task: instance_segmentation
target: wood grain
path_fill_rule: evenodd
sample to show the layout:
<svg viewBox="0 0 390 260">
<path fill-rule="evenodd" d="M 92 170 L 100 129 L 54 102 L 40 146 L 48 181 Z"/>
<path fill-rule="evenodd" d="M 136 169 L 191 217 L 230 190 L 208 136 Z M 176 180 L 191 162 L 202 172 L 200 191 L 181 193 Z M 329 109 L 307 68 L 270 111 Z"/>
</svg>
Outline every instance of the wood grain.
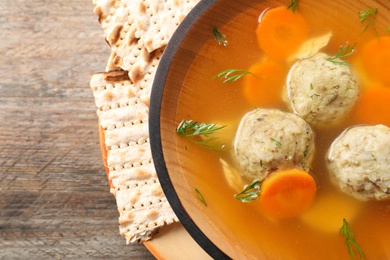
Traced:
<svg viewBox="0 0 390 260">
<path fill-rule="evenodd" d="M 42 0 L 2 0 L 0 4 L 0 185 L 0 259 L 155 259 L 143 245 L 126 245 L 118 230 L 118 216 L 114 196 L 110 194 L 99 149 L 96 109 L 89 85 L 89 80 L 92 73 L 104 70 L 110 51 L 104 40 L 103 33 L 94 14 L 92 0 L 60 0 L 56 1 Z"/>
</svg>

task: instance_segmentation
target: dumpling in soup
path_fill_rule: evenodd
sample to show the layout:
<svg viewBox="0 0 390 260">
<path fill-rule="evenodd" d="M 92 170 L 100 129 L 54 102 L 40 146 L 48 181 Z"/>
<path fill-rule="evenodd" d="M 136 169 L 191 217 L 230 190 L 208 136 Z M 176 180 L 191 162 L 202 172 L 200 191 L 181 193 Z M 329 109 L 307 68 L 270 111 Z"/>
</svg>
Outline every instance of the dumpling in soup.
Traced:
<svg viewBox="0 0 390 260">
<path fill-rule="evenodd" d="M 347 129 L 333 142 L 329 150 L 327 160 L 330 171 L 334 181 L 343 191 L 361 200 L 368 200 L 372 199 L 381 200 L 390 199 L 390 128 L 383 125 L 370 126 L 366 125 L 362 126 L 354 126 Z"/>
<path fill-rule="evenodd" d="M 234 148 L 237 161 L 243 175 L 251 179 L 263 179 L 271 172 L 280 169 L 290 168 L 294 167 L 309 171 L 314 153 L 314 132 L 308 123 L 297 115 L 276 109 L 257 109 L 246 113 L 241 120 L 236 135 L 234 143 Z"/>
<path fill-rule="evenodd" d="M 312 57 L 300 60 L 295 63 L 290 70 L 287 79 L 287 94 L 289 99 L 290 105 L 295 113 L 310 123 L 316 125 L 327 125 L 338 122 L 342 118 L 353 108 L 358 99 L 360 90 L 354 75 L 349 67 L 332 62 L 328 60 L 329 56 L 323 53 L 318 53 Z"/>
</svg>

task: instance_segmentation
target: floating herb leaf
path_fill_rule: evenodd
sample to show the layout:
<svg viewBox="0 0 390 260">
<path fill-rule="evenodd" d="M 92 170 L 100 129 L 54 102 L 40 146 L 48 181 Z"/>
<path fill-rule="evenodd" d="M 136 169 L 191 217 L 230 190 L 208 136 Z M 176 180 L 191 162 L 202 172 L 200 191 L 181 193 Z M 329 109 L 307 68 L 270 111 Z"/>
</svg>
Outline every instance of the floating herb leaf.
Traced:
<svg viewBox="0 0 390 260">
<path fill-rule="evenodd" d="M 368 9 L 360 11 L 359 14 L 359 19 L 360 23 L 362 23 L 366 22 L 366 24 L 362 31 L 362 32 L 366 31 L 368 27 L 372 24 L 374 17 L 377 12 L 377 8 L 371 8 L 373 9 Z"/>
<path fill-rule="evenodd" d="M 246 75 L 250 74 L 254 76 L 255 76 L 254 74 L 247 70 L 235 69 L 227 69 L 215 75 L 212 79 L 214 79 L 219 78 L 222 82 L 223 83 L 230 82 L 234 82 Z"/>
<path fill-rule="evenodd" d="M 298 4 L 299 0 L 291 0 L 291 2 L 288 6 L 287 8 L 292 10 L 292 12 L 295 12 L 298 8 Z"/>
<path fill-rule="evenodd" d="M 355 49 L 354 49 L 357 43 L 356 43 L 353 45 L 351 47 L 347 41 L 346 44 L 342 46 L 340 46 L 340 48 L 337 54 L 334 56 L 327 58 L 327 60 L 335 64 L 342 65 L 346 66 L 349 65 L 346 61 L 340 61 L 340 59 L 342 59 L 351 55 L 354 53 Z"/>
<path fill-rule="evenodd" d="M 250 201 L 258 199 L 261 189 L 261 184 L 262 182 L 260 180 L 256 179 L 250 184 L 249 185 L 245 185 L 243 191 L 242 191 L 239 193 L 234 195 L 235 198 L 243 202 L 250 202 Z"/>
<path fill-rule="evenodd" d="M 227 126 L 221 126 L 217 127 L 215 123 L 206 124 L 205 122 L 200 123 L 190 120 L 182 120 L 178 126 L 176 130 L 177 134 L 182 136 L 194 143 L 206 149 L 218 150 L 222 150 L 226 147 L 223 145 L 217 145 L 213 142 L 216 138 L 208 136 L 212 134 L 217 131 Z M 205 139 L 202 138 L 196 141 L 196 137 L 201 137 L 205 137 Z"/>
<path fill-rule="evenodd" d="M 228 41 L 226 39 L 226 35 L 225 35 L 219 31 L 217 27 L 215 26 L 213 26 L 212 31 L 213 36 L 216 41 L 217 39 L 217 41 L 221 46 L 221 44 L 225 46 L 229 45 L 228 44 Z"/>
<path fill-rule="evenodd" d="M 355 254 L 354 249 L 355 248 L 358 254 L 360 259 L 365 259 L 365 256 L 362 250 L 355 240 L 354 239 L 354 235 L 352 231 L 350 226 L 346 220 L 347 219 L 343 219 L 343 224 L 340 230 L 340 234 L 343 235 L 344 239 L 345 239 L 345 243 L 348 249 L 350 257 L 350 259 L 354 259 Z"/>
<path fill-rule="evenodd" d="M 195 190 L 197 194 L 197 199 L 200 201 L 207 207 L 207 204 L 204 198 L 204 197 L 200 191 L 196 188 L 195 189 Z"/>
</svg>

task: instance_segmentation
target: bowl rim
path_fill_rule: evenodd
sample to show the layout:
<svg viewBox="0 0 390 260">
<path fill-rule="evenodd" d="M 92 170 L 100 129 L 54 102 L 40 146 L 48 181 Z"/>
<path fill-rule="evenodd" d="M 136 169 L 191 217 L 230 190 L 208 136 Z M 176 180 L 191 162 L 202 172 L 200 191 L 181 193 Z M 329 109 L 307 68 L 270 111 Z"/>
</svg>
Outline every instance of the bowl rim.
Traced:
<svg viewBox="0 0 390 260">
<path fill-rule="evenodd" d="M 169 176 L 164 157 L 162 148 L 160 116 L 162 101 L 166 79 L 174 57 L 182 42 L 194 24 L 209 8 L 215 4 L 219 0 L 201 0 L 187 15 L 175 31 L 167 45 L 157 68 L 152 88 L 150 100 L 149 119 L 149 134 L 152 157 L 159 181 L 170 205 L 183 226 L 190 235 L 201 247 L 208 254 L 215 259 L 231 259 L 208 238 L 200 229 L 191 218 L 183 206 L 180 199 L 177 194 Z"/>
</svg>

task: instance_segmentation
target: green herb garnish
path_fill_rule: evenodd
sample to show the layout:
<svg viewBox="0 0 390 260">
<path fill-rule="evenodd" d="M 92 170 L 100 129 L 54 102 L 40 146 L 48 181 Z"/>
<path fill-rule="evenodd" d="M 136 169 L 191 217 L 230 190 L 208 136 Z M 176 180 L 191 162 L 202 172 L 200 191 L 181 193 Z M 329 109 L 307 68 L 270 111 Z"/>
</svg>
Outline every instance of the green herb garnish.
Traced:
<svg viewBox="0 0 390 260">
<path fill-rule="evenodd" d="M 217 39 L 217 41 L 221 46 L 221 44 L 225 46 L 227 46 L 228 42 L 226 39 L 226 35 L 225 35 L 219 31 L 217 27 L 215 26 L 213 26 L 212 31 L 213 36 L 216 41 Z"/>
<path fill-rule="evenodd" d="M 207 204 L 204 198 L 204 197 L 200 191 L 196 188 L 195 189 L 195 190 L 197 194 L 197 199 L 200 201 L 207 207 Z"/>
<path fill-rule="evenodd" d="M 309 148 L 310 149 L 309 145 L 306 145 L 305 149 L 303 153 L 304 154 L 304 158 L 306 158 L 309 152 Z"/>
<path fill-rule="evenodd" d="M 337 54 L 334 56 L 327 58 L 327 60 L 335 64 L 342 65 L 346 66 L 349 65 L 346 61 L 340 61 L 340 59 L 342 59 L 351 55 L 354 53 L 355 49 L 354 49 L 357 43 L 356 43 L 353 45 L 351 47 L 347 41 L 346 44 L 340 47 L 340 48 Z"/>
<path fill-rule="evenodd" d="M 239 193 L 234 195 L 235 198 L 243 202 L 250 202 L 250 201 L 258 199 L 261 189 L 261 184 L 262 182 L 260 180 L 256 179 L 250 184 L 249 185 L 245 185 L 243 191 L 242 191 Z"/>
<path fill-rule="evenodd" d="M 206 149 L 217 150 L 222 150 L 226 147 L 223 145 L 217 145 L 214 141 L 218 138 L 212 137 L 208 137 L 216 131 L 227 126 L 221 126 L 217 127 L 215 123 L 211 123 L 207 124 L 203 122 L 199 123 L 195 121 L 189 120 L 182 120 L 178 126 L 176 130 L 177 134 L 181 135 L 190 141 Z M 197 139 L 197 137 L 206 137 L 204 138 Z"/>
<path fill-rule="evenodd" d="M 371 8 L 373 9 L 368 9 L 360 11 L 359 14 L 359 19 L 360 23 L 362 23 L 366 22 L 366 24 L 362 31 L 362 32 L 366 31 L 368 27 L 372 24 L 374 17 L 377 12 L 377 8 Z"/>
<path fill-rule="evenodd" d="M 254 74 L 247 70 L 235 69 L 227 69 L 215 75 L 212 79 L 219 78 L 222 82 L 223 83 L 230 82 L 234 82 L 246 75 L 250 74 L 254 76 L 255 76 Z"/>
<path fill-rule="evenodd" d="M 281 142 L 273 138 L 270 139 L 278 146 L 281 146 L 283 144 Z"/>
<path fill-rule="evenodd" d="M 291 2 L 288 6 L 287 8 L 292 10 L 292 12 L 295 12 L 298 8 L 298 4 L 299 0 L 291 0 Z"/>
<path fill-rule="evenodd" d="M 350 259 L 354 259 L 355 254 L 354 249 L 355 248 L 358 254 L 360 259 L 365 259 L 365 256 L 362 250 L 355 240 L 354 239 L 354 235 L 352 231 L 350 226 L 346 220 L 347 219 L 343 219 L 343 225 L 340 230 L 340 234 L 343 235 L 344 239 L 345 239 L 345 243 L 348 249 L 350 255 Z"/>
</svg>

